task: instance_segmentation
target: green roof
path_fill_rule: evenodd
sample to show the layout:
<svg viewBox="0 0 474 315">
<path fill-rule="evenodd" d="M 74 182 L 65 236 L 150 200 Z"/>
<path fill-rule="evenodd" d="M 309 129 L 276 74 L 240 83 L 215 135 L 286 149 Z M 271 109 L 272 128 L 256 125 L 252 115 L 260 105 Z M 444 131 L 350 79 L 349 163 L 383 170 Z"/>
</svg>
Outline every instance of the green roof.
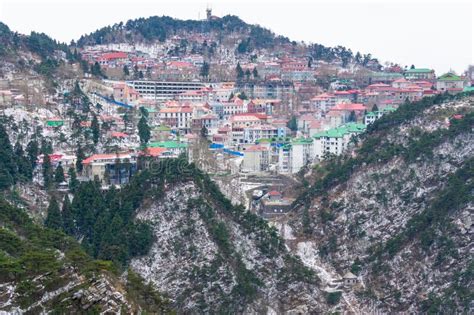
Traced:
<svg viewBox="0 0 474 315">
<path fill-rule="evenodd" d="M 155 113 L 158 111 L 154 108 L 152 108 L 144 107 L 145 110 L 149 113 Z"/>
<path fill-rule="evenodd" d="M 400 73 L 394 72 L 373 72 L 375 73 L 371 74 L 371 77 L 375 78 L 379 77 L 394 78 L 400 78 L 404 76 Z"/>
<path fill-rule="evenodd" d="M 344 125 L 339 128 L 344 128 L 348 131 L 346 132 L 362 132 L 366 130 L 366 126 L 365 124 L 357 123 L 348 123 Z"/>
<path fill-rule="evenodd" d="M 462 81 L 461 77 L 458 76 L 453 73 L 447 73 L 438 78 L 439 81 Z"/>
<path fill-rule="evenodd" d="M 154 128 L 153 129 L 153 130 L 162 131 L 171 131 L 171 128 L 167 126 L 163 125 L 159 125 L 161 126 L 158 126 Z"/>
<path fill-rule="evenodd" d="M 329 137 L 330 138 L 341 138 L 345 135 L 349 133 L 360 133 L 365 131 L 366 130 L 366 126 L 365 124 L 355 123 L 348 123 L 339 127 L 335 128 L 322 132 L 313 135 L 313 138 Z"/>
<path fill-rule="evenodd" d="M 376 116 L 376 113 L 374 112 L 367 112 L 365 116 Z"/>
<path fill-rule="evenodd" d="M 426 68 L 425 68 L 417 68 L 413 69 L 410 69 L 406 70 L 406 73 L 430 73 L 434 70 Z"/>
<path fill-rule="evenodd" d="M 388 106 L 386 107 L 383 109 L 382 108 L 382 112 L 392 112 L 397 110 L 397 109 L 393 107 Z"/>
<path fill-rule="evenodd" d="M 468 86 L 470 87 L 466 86 L 463 91 L 466 92 L 474 92 L 474 86 Z"/>
<path fill-rule="evenodd" d="M 64 123 L 64 121 L 62 120 L 49 120 L 46 122 L 47 126 L 52 127 L 58 127 L 63 125 Z"/>
<path fill-rule="evenodd" d="M 303 144 L 310 144 L 314 141 L 310 138 L 297 138 L 293 139 L 291 143 L 294 145 Z"/>
<path fill-rule="evenodd" d="M 187 144 L 186 143 L 182 143 L 175 141 L 163 141 L 161 142 L 151 142 L 148 146 L 153 148 L 154 147 L 160 147 L 168 149 L 174 149 L 187 148 Z"/>
</svg>

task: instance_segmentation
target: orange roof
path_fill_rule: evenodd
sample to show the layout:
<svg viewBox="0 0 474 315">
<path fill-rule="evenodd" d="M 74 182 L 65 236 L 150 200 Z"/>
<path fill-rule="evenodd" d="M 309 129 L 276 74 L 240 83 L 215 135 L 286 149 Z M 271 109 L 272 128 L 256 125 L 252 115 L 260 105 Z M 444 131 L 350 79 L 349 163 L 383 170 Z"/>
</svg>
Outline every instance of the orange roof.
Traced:
<svg viewBox="0 0 474 315">
<path fill-rule="evenodd" d="M 142 151 L 138 154 L 147 156 L 156 157 L 162 155 L 163 153 L 167 151 L 167 149 L 165 148 L 158 147 L 155 147 L 151 148 L 147 148 L 143 151 Z"/>
<path fill-rule="evenodd" d="M 95 154 L 82 161 L 82 164 L 89 164 L 94 161 L 100 159 L 107 159 L 122 158 L 131 156 L 128 154 L 130 153 L 120 153 L 116 154 Z"/>
</svg>

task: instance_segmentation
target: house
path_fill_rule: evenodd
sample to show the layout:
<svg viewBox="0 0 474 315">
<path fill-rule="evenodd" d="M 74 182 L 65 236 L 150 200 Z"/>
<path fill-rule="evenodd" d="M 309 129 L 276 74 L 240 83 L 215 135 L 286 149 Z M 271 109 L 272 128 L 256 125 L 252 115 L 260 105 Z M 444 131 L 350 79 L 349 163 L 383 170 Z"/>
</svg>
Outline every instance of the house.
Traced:
<svg viewBox="0 0 474 315">
<path fill-rule="evenodd" d="M 273 190 L 268 193 L 262 198 L 260 200 L 260 211 L 261 215 L 268 218 L 277 216 L 283 214 L 288 213 L 292 208 L 292 204 L 294 200 L 289 198 L 284 198 L 280 192 L 275 190 Z"/>
<path fill-rule="evenodd" d="M 464 88 L 464 80 L 460 77 L 453 73 L 450 72 L 443 75 L 437 79 L 436 85 L 436 89 L 441 92 L 447 92 L 453 94 L 462 92 Z"/>
<path fill-rule="evenodd" d="M 128 183 L 130 179 L 137 170 L 137 166 L 136 155 L 130 152 L 126 153 L 106 154 L 95 154 L 82 161 L 83 167 L 83 175 L 90 180 L 98 179 L 103 185 L 120 185 Z"/>
<path fill-rule="evenodd" d="M 412 68 L 414 69 L 409 69 L 405 71 L 404 75 L 407 80 L 432 80 L 436 79 L 434 70 L 425 68 Z"/>
<path fill-rule="evenodd" d="M 242 172 L 260 172 L 267 171 L 269 166 L 269 150 L 267 147 L 260 145 L 254 145 L 247 148 L 244 152 L 242 167 Z"/>
<path fill-rule="evenodd" d="M 357 284 L 358 280 L 357 276 L 356 276 L 352 273 L 349 270 L 343 277 L 343 282 L 346 287 L 350 287 L 356 284 Z"/>
<path fill-rule="evenodd" d="M 139 100 L 140 96 L 138 92 L 133 88 L 124 83 L 118 83 L 113 85 L 113 92 L 114 100 L 125 104 L 134 104 Z"/>
<path fill-rule="evenodd" d="M 159 142 L 152 142 L 148 144 L 148 148 L 157 148 L 157 147 L 166 149 L 168 155 L 171 155 L 176 157 L 182 154 L 187 152 L 188 145 L 185 143 L 174 141 L 161 141 Z"/>
<path fill-rule="evenodd" d="M 184 131 L 185 133 L 189 131 L 191 127 L 193 110 L 190 106 L 180 106 L 178 107 L 167 107 L 160 110 L 159 113 L 160 121 L 164 124 L 174 129 L 178 129 Z"/>
<path fill-rule="evenodd" d="M 313 154 L 313 158 L 323 159 L 326 155 L 330 154 L 335 155 L 339 155 L 343 153 L 349 146 L 352 137 L 358 135 L 366 130 L 366 124 L 349 123 L 348 124 L 319 133 L 314 135 Z"/>
</svg>

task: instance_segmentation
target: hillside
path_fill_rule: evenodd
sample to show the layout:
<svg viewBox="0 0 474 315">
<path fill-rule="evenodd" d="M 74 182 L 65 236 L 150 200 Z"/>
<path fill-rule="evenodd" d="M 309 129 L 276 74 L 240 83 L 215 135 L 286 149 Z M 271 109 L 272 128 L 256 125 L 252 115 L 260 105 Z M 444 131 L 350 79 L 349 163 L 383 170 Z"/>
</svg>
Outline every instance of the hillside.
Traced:
<svg viewBox="0 0 474 315">
<path fill-rule="evenodd" d="M 33 223 L 24 210 L 12 206 L 0 198 L 0 312 L 17 313 L 42 313 L 46 312 L 61 313 L 91 313 L 107 311 L 117 313 L 123 311 L 129 313 L 142 310 L 167 313 L 171 311 L 168 306 L 168 302 L 151 287 L 144 284 L 144 280 L 133 272 L 129 272 L 122 280 L 119 276 L 117 269 L 110 262 L 94 260 L 85 253 L 77 242 L 58 231 L 43 228 Z"/>
<path fill-rule="evenodd" d="M 184 160 L 179 160 L 164 162 L 157 167 L 143 172 L 139 178 L 144 198 L 136 213 L 136 218 L 149 224 L 153 228 L 154 241 L 149 252 L 144 255 L 133 258 L 130 263 L 130 268 L 143 277 L 152 281 L 158 290 L 172 297 L 172 305 L 180 312 L 203 313 L 212 312 L 234 312 L 241 313 L 274 311 L 280 313 L 292 310 L 303 312 L 321 312 L 326 308 L 323 295 L 319 293 L 317 276 L 287 251 L 281 237 L 260 218 L 246 211 L 240 206 L 233 206 L 222 194 L 209 177 Z"/>
<path fill-rule="evenodd" d="M 315 256 L 310 259 L 340 275 L 350 271 L 359 276 L 359 284 L 351 290 L 345 292 L 343 296 L 361 311 L 372 311 L 448 313 L 453 310 L 467 311 L 472 300 L 472 240 L 473 233 L 472 218 L 473 201 L 474 139 L 474 99 L 472 95 L 452 97 L 441 95 L 434 98 L 426 98 L 419 102 L 405 104 L 392 114 L 385 116 L 370 127 L 359 143 L 354 154 L 332 159 L 313 171 L 316 182 L 301 195 L 296 205 L 297 211 L 288 219 L 299 241 L 287 241 L 291 247 L 302 255 L 298 248 L 303 243 L 313 249 Z"/>
<path fill-rule="evenodd" d="M 262 48 L 269 48 L 281 43 L 289 43 L 289 39 L 281 36 L 277 36 L 267 29 L 261 27 L 256 25 L 249 25 L 236 16 L 228 15 L 221 18 L 210 20 L 180 20 L 165 16 L 160 17 L 154 16 L 147 18 L 141 18 L 134 20 L 130 20 L 125 23 L 120 23 L 102 28 L 90 34 L 81 37 L 77 42 L 80 47 L 87 45 L 94 45 L 125 42 L 134 43 L 159 41 L 163 42 L 175 35 L 180 35 L 188 33 L 200 33 L 204 34 L 219 33 L 219 37 L 223 38 L 232 34 L 247 34 L 253 47 L 257 49 Z"/>
</svg>

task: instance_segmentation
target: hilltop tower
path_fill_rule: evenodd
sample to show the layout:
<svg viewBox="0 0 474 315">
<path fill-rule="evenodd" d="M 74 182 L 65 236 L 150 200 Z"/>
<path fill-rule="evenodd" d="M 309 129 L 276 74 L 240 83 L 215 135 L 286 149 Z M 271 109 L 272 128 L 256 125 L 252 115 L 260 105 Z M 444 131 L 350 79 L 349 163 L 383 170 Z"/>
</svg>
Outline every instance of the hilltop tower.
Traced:
<svg viewBox="0 0 474 315">
<path fill-rule="evenodd" d="M 206 14 L 207 20 L 211 20 L 212 14 L 212 9 L 209 7 L 207 7 L 206 10 Z"/>
</svg>

